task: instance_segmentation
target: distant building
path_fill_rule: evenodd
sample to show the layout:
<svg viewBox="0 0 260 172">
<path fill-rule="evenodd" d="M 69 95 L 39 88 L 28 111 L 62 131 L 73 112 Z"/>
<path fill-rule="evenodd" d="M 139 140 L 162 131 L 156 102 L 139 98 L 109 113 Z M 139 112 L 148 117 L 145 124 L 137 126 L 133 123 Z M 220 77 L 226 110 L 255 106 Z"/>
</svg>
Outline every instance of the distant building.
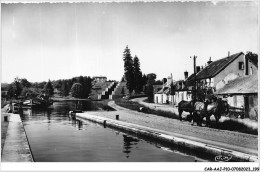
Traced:
<svg viewBox="0 0 260 172">
<path fill-rule="evenodd" d="M 192 80 L 194 76 L 194 74 L 193 74 L 188 77 L 188 72 L 184 72 L 185 80 L 181 80 L 177 81 L 174 85 L 174 103 L 172 104 L 177 105 L 180 101 L 184 100 L 185 101 L 191 101 L 192 99 L 192 91 L 193 87 Z"/>
<path fill-rule="evenodd" d="M 169 76 L 166 80 L 166 82 L 161 85 L 154 85 L 154 93 L 155 91 L 154 98 L 154 102 L 158 104 L 172 104 L 173 102 L 174 96 L 171 90 L 171 86 L 174 82 L 172 78 L 172 76 Z"/>
<path fill-rule="evenodd" d="M 93 76 L 93 81 L 96 82 L 106 82 L 107 81 L 107 77 L 103 76 L 95 76 L 94 78 Z"/>
</svg>

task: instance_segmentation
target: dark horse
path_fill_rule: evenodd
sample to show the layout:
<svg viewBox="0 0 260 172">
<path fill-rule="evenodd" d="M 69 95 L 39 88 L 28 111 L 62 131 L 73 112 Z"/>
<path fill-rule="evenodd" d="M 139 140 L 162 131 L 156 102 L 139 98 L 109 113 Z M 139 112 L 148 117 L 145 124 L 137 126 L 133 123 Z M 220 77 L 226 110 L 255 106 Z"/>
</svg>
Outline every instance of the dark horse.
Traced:
<svg viewBox="0 0 260 172">
<path fill-rule="evenodd" d="M 182 101 L 178 103 L 178 107 L 179 117 L 180 121 L 182 121 L 182 116 L 181 116 L 183 111 L 188 112 L 190 113 L 190 117 L 192 117 L 192 114 L 194 110 L 193 102 L 191 101 L 186 101 L 182 100 Z"/>
<path fill-rule="evenodd" d="M 190 121 L 193 120 L 193 125 L 195 120 L 198 123 L 196 124 L 201 126 L 203 118 L 206 117 L 206 121 L 207 121 L 206 125 L 208 126 L 210 123 L 210 116 L 213 115 L 215 116 L 216 122 L 218 122 L 221 116 L 221 114 L 229 112 L 228 111 L 228 105 L 226 101 L 222 101 L 222 99 L 218 99 L 216 102 L 210 103 L 208 101 L 202 102 L 196 101 L 193 105 L 193 102 L 191 101 L 183 101 L 179 102 L 178 106 L 179 118 L 181 120 L 182 120 L 182 116 L 181 116 L 183 111 L 189 112 L 192 118 Z"/>
</svg>

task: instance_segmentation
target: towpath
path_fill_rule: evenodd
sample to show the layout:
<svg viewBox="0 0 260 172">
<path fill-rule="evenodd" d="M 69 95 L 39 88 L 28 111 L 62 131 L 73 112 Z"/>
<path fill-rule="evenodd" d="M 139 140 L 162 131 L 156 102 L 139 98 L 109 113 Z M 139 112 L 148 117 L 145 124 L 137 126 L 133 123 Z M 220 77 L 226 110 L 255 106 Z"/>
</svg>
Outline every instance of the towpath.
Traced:
<svg viewBox="0 0 260 172">
<path fill-rule="evenodd" d="M 104 117 L 112 119 L 115 119 L 115 115 L 119 115 L 119 120 L 122 121 L 135 124 L 153 128 L 156 129 L 165 131 L 171 133 L 171 135 L 178 137 L 195 141 L 208 144 L 217 146 L 228 149 L 239 151 L 245 153 L 256 155 L 258 154 L 258 136 L 254 135 L 247 134 L 229 131 L 220 130 L 211 128 L 205 127 L 192 126 L 189 122 L 183 121 L 185 122 L 180 122 L 179 120 L 162 117 L 150 114 L 147 114 L 130 110 L 116 105 L 114 101 L 111 101 L 107 104 L 117 110 L 115 111 L 105 112 L 99 111 L 101 112 L 91 112 L 92 116 L 93 115 Z"/>
</svg>

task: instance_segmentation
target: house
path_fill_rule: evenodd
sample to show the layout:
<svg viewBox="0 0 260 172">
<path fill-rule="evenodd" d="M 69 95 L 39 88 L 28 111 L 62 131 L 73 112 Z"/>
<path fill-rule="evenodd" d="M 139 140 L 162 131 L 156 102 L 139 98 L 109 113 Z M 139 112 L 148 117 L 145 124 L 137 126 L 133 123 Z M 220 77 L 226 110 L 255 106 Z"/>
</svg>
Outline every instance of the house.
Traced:
<svg viewBox="0 0 260 172">
<path fill-rule="evenodd" d="M 93 78 L 93 82 L 97 83 L 98 82 L 106 82 L 107 81 L 107 77 L 103 76 L 96 76 L 94 77 Z"/>
<path fill-rule="evenodd" d="M 154 87 L 154 93 L 155 91 L 154 98 L 154 102 L 158 104 L 173 104 L 174 96 L 171 91 L 171 86 L 174 82 L 172 78 L 172 76 L 171 76 L 166 79 L 167 80 L 163 85 L 157 86 Z"/>
<path fill-rule="evenodd" d="M 222 97 L 226 97 L 229 105 L 233 108 L 238 108 L 242 109 L 245 113 L 245 117 L 248 118 L 256 120 L 258 119 L 258 65 L 258 57 L 256 56 L 252 56 L 248 57 L 245 57 L 245 66 L 244 68 L 245 72 L 243 76 L 238 77 L 233 80 L 228 81 L 225 85 L 216 91 L 215 94 Z"/>
<path fill-rule="evenodd" d="M 175 83 L 174 86 L 174 100 L 173 104 L 176 105 L 178 105 L 179 102 L 183 100 L 186 101 L 191 101 L 192 99 L 192 92 L 194 84 L 193 85 L 194 79 L 194 72 L 192 75 L 188 76 L 188 72 L 186 70 L 184 73 L 184 80 L 180 80 Z M 198 71 L 201 69 L 198 67 L 195 69 Z"/>
<path fill-rule="evenodd" d="M 211 89 L 214 93 L 221 88 L 225 86 L 224 85 L 230 81 L 242 76 L 247 75 L 249 72 L 249 67 L 253 74 L 253 72 L 257 71 L 257 68 L 253 65 L 249 66 L 249 59 L 245 59 L 245 56 L 243 52 L 242 52 L 231 55 L 227 54 L 229 55 L 227 57 L 214 61 L 209 60 L 207 65 L 204 69 L 197 73 L 196 78 L 198 85 L 198 87 L 202 88 Z"/>
<path fill-rule="evenodd" d="M 239 77 L 231 81 L 223 87 L 216 92 L 215 94 L 220 96 L 223 97 L 227 98 L 228 103 L 231 107 L 240 108 L 244 109 L 246 119 L 247 118 L 248 118 L 256 120 L 258 119 L 258 77 L 257 73 L 256 73 L 252 75 L 248 75 L 240 77 Z"/>
</svg>

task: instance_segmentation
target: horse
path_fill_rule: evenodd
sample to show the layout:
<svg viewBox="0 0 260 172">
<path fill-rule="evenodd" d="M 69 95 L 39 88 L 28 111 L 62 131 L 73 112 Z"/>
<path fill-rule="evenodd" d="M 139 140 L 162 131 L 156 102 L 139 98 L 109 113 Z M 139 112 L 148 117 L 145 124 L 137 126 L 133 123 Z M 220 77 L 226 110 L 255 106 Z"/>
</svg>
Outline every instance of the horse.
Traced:
<svg viewBox="0 0 260 172">
<path fill-rule="evenodd" d="M 181 116 L 183 111 L 188 112 L 190 113 L 190 117 L 192 117 L 192 114 L 194 110 L 193 103 L 192 101 L 185 101 L 183 100 L 178 103 L 178 107 L 179 117 L 180 121 L 182 121 L 182 116 Z"/>
<path fill-rule="evenodd" d="M 223 101 L 220 97 L 216 102 L 210 103 L 208 101 L 202 102 L 196 102 L 195 101 L 194 108 L 193 116 L 198 116 L 199 120 L 197 122 L 198 125 L 201 125 L 203 118 L 206 117 L 206 126 L 209 126 L 210 124 L 210 119 L 211 115 L 214 115 L 217 124 L 220 118 L 223 113 L 228 113 L 229 109 L 229 106 L 226 101 Z"/>
</svg>

